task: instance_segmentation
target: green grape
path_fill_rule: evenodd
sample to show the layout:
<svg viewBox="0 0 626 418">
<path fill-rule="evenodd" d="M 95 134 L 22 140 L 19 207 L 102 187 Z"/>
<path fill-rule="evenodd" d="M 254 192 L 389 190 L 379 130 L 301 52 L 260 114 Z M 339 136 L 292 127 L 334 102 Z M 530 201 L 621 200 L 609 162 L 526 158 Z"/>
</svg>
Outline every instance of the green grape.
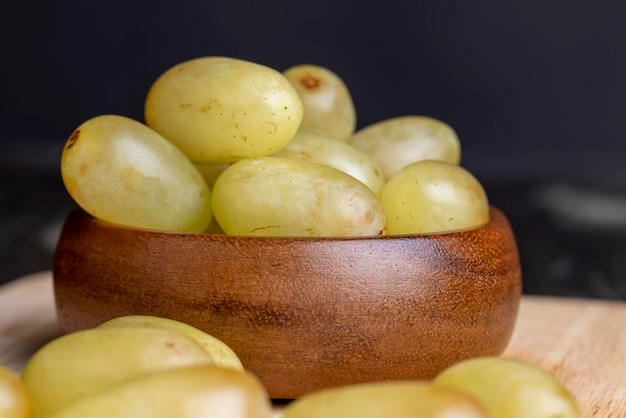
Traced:
<svg viewBox="0 0 626 418">
<path fill-rule="evenodd" d="M 194 366 L 177 369 L 160 371 L 136 377 L 105 388 L 101 391 L 76 400 L 49 417 L 52 418 L 200 418 L 205 417 L 228 418 L 272 418 L 272 405 L 264 388 L 257 378 L 248 373 L 209 366 Z"/>
<path fill-rule="evenodd" d="M 172 319 L 147 315 L 126 315 L 128 316 L 117 317 L 99 325 L 97 328 L 145 328 L 143 327 L 162 329 L 175 332 L 180 333 L 200 344 L 207 352 L 213 360 L 213 364 L 217 366 L 243 371 L 243 366 L 237 355 L 225 343 L 213 336 L 197 328 L 185 323 Z"/>
<path fill-rule="evenodd" d="M 5 418 L 31 418 L 32 414 L 32 405 L 30 397 L 24 384 L 14 372 L 3 366 L 0 366 L 0 417 Z"/>
<path fill-rule="evenodd" d="M 216 219 L 228 235 L 281 236 L 364 236 L 381 234 L 385 228 L 386 216 L 376 195 L 360 181 L 345 173 L 323 164 L 272 157 L 243 160 L 233 164 L 224 171 L 216 181 L 213 191 L 213 208 Z"/>
<path fill-rule="evenodd" d="M 209 188 L 202 176 L 190 160 L 171 143 L 142 123 L 119 115 L 103 115 L 88 120 L 78 127 L 66 142 L 61 159 L 61 170 L 63 181 L 70 195 L 84 210 L 97 218 L 110 222 L 137 227 L 176 231 L 201 232 L 209 225 L 212 217 Z"/>
<path fill-rule="evenodd" d="M 456 133 L 450 126 L 439 120 L 430 117 L 414 115 L 398 117 L 385 120 L 372 124 L 357 131 L 349 141 L 352 145 L 370 155 L 382 170 L 385 179 L 389 179 L 402 168 L 411 163 L 426 159 L 443 161 L 455 164 L 459 164 L 461 156 L 460 142 Z"/>
<path fill-rule="evenodd" d="M 407 165 L 386 182 L 381 194 L 381 200 L 388 217 L 387 233 L 391 235 L 396 234 L 413 234 L 441 232 L 474 228 L 485 224 L 490 220 L 488 199 L 482 186 L 475 177 L 461 166 L 440 161 L 424 160 Z"/>
<path fill-rule="evenodd" d="M 345 142 L 311 131 L 300 129 L 290 143 L 284 148 L 273 156 L 277 157 L 316 162 L 328 165 L 353 176 L 365 184 L 378 196 L 381 191 L 385 181 L 380 170 L 368 155 Z"/>
<path fill-rule="evenodd" d="M 544 370 L 522 361 L 498 357 L 481 357 L 465 360 L 451 366 L 434 378 L 433 384 L 440 387 L 446 387 L 464 391 L 478 399 L 486 406 L 492 418 L 579 418 L 580 414 L 574 398 L 567 388 L 552 375 Z"/>
<path fill-rule="evenodd" d="M 433 386 L 427 383 L 418 381 L 365 383 L 339 387 L 323 390 L 306 395 L 287 405 L 281 418 L 377 418 L 381 417 L 410 418 L 490 418 L 483 407 L 478 401 L 462 392 L 452 389 Z"/>
<path fill-rule="evenodd" d="M 154 371 L 204 364 L 213 365 L 213 359 L 197 342 L 176 332 L 151 328 L 108 328 L 106 329 L 92 329 L 71 333 L 53 340 L 38 350 L 28 361 L 22 373 L 22 379 L 31 397 L 36 416 L 43 416 L 51 413 L 77 398 L 134 376 Z"/>
<path fill-rule="evenodd" d="M 264 156 L 278 151 L 292 139 L 302 120 L 303 108 L 302 102 L 297 92 L 286 78 L 278 71 L 259 64 L 227 57 L 202 57 L 180 63 L 161 74 L 150 88 L 145 103 L 145 119 L 147 124 L 175 144 L 195 163 L 228 163 L 244 158 Z"/>
<path fill-rule="evenodd" d="M 298 92 L 302 100 L 304 108 L 304 112 L 301 128 L 314 130 L 326 135 L 340 140 L 347 141 L 355 131 L 356 125 L 356 110 L 349 90 L 344 82 L 336 73 L 322 66 L 305 64 L 292 67 L 283 72 L 284 76 L 291 82 Z"/>
</svg>

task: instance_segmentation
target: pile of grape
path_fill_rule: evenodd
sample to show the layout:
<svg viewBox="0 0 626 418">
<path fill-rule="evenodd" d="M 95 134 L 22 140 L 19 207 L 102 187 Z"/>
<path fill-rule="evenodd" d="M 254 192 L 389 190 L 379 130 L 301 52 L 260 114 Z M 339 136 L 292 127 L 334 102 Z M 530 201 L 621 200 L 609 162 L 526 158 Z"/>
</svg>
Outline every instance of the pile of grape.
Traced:
<svg viewBox="0 0 626 418">
<path fill-rule="evenodd" d="M 90 215 L 109 222 L 150 229 L 199 233 L 224 233 L 233 235 L 296 236 L 365 236 L 428 233 L 475 228 L 489 221 L 489 205 L 484 189 L 474 176 L 460 165 L 460 143 L 455 131 L 442 121 L 426 116 L 404 116 L 381 121 L 356 131 L 356 110 L 345 81 L 329 69 L 313 65 L 298 65 L 281 72 L 260 64 L 228 57 L 202 57 L 177 64 L 160 75 L 150 87 L 145 102 L 145 123 L 118 115 L 100 115 L 82 123 L 67 140 L 61 160 L 62 179 L 71 197 Z"/>
<path fill-rule="evenodd" d="M 182 322 L 151 316 L 132 315 L 115 318 L 96 327 L 58 337 L 40 348 L 28 361 L 20 377 L 0 367 L 0 416 L 4 418 L 199 418 L 208 417 L 231 418 L 271 418 L 276 412 L 264 386 L 253 374 L 246 370 L 235 353 L 223 342 L 200 330 Z M 310 393 L 286 405 L 280 413 L 283 418 L 444 418 L 580 418 L 574 398 L 554 376 L 526 362 L 500 357 L 478 357 L 454 364 L 430 381 L 416 380 L 362 383 L 325 389 Z"/>
</svg>

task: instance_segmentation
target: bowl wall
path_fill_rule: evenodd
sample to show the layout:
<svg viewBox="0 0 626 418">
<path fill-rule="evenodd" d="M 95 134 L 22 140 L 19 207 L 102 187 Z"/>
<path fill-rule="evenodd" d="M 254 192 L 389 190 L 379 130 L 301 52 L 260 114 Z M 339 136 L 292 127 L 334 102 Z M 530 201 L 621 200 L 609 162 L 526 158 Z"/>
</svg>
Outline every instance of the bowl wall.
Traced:
<svg viewBox="0 0 626 418">
<path fill-rule="evenodd" d="M 117 316 L 132 314 L 150 314 L 183 321 L 210 333 L 228 344 L 239 356 L 245 367 L 257 375 L 267 388 L 271 397 L 292 399 L 321 388 L 367 381 L 398 379 L 430 379 L 447 366 L 472 356 L 501 354 L 508 343 L 515 324 L 521 292 L 521 273 L 515 239 L 504 213 L 492 207 L 490 223 L 479 229 L 453 233 L 416 236 L 349 238 L 270 238 L 183 234 L 134 229 L 102 222 L 77 209 L 69 214 L 61 234 L 54 260 L 54 286 L 59 322 L 64 333 L 92 327 Z"/>
</svg>

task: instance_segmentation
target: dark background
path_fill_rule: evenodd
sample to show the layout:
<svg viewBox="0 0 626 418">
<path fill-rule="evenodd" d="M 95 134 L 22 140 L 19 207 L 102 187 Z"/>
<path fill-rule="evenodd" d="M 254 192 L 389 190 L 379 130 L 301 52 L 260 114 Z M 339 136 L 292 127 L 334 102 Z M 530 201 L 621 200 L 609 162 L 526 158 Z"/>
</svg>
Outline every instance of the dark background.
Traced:
<svg viewBox="0 0 626 418">
<path fill-rule="evenodd" d="M 60 183 L 58 166 L 62 145 L 74 128 L 90 117 L 105 113 L 121 114 L 142 120 L 142 104 L 150 84 L 162 72 L 180 61 L 206 55 L 223 55 L 251 60 L 281 70 L 303 62 L 326 66 L 339 74 L 350 88 L 357 109 L 359 128 L 385 118 L 409 114 L 424 114 L 444 120 L 456 129 L 463 144 L 463 164 L 481 179 L 493 204 L 507 212 L 518 238 L 525 279 L 525 292 L 626 299 L 626 190 L 624 158 L 626 151 L 626 2 L 582 0 L 530 1 L 455 1 L 371 2 L 321 0 L 316 2 L 280 1 L 110 1 L 44 0 L 5 5 L 0 20 L 2 51 L 2 117 L 0 166 L 3 189 L 0 204 L 0 282 L 49 267 L 56 232 L 71 202 Z"/>
</svg>

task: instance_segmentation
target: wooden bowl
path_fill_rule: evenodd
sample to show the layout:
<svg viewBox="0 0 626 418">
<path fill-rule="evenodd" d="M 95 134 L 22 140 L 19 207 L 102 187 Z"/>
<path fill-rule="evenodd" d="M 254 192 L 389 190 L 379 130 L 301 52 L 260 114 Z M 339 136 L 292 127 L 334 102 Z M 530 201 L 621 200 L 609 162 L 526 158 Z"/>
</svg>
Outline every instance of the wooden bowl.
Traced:
<svg viewBox="0 0 626 418">
<path fill-rule="evenodd" d="M 469 357 L 500 354 L 508 344 L 516 319 L 521 291 L 521 271 L 515 239 L 504 213 L 491 207 L 491 222 L 477 230 L 418 236 L 390 236 L 359 238 L 270 238 L 188 234 L 136 229 L 98 221 L 79 209 L 70 213 L 62 230 L 54 262 L 54 285 L 59 321 L 63 331 L 70 332 L 94 326 L 115 317 L 128 314 L 149 314 L 180 320 L 200 328 L 224 341 L 238 354 L 245 367 L 260 377 L 272 398 L 292 399 L 321 388 L 360 382 L 399 379 L 429 379 L 449 365 Z"/>
</svg>

